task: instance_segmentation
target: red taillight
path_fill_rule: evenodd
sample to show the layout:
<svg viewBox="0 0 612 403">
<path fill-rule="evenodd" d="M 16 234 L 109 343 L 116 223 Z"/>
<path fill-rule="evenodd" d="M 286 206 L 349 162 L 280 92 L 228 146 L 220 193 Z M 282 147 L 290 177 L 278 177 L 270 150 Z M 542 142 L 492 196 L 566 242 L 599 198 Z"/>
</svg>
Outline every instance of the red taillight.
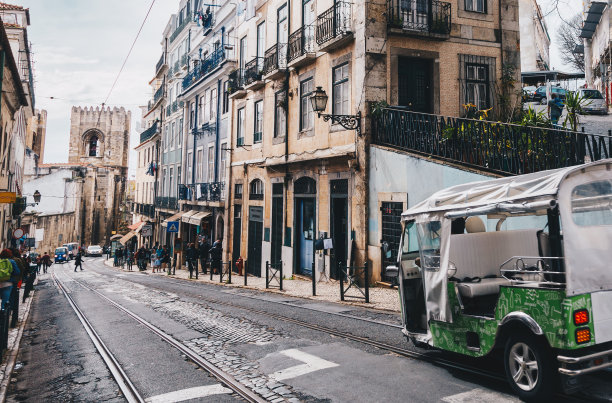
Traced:
<svg viewBox="0 0 612 403">
<path fill-rule="evenodd" d="M 588 343 L 591 339 L 590 329 L 588 328 L 580 328 L 582 329 L 577 329 L 575 333 L 576 342 L 579 344 Z"/>
<path fill-rule="evenodd" d="M 574 311 L 573 316 L 574 320 L 574 324 L 577 326 L 585 324 L 589 322 L 589 314 L 588 310 L 584 309 Z"/>
</svg>

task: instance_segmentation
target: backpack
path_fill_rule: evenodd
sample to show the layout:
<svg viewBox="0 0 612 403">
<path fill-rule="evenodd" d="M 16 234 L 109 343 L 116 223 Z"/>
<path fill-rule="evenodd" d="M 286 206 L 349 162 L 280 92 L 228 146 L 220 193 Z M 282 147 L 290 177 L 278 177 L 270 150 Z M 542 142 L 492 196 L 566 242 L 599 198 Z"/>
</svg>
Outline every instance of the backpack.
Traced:
<svg viewBox="0 0 612 403">
<path fill-rule="evenodd" d="M 0 281 L 9 281 L 11 277 L 11 275 L 13 271 L 13 266 L 11 262 L 7 259 L 0 259 Z"/>
</svg>

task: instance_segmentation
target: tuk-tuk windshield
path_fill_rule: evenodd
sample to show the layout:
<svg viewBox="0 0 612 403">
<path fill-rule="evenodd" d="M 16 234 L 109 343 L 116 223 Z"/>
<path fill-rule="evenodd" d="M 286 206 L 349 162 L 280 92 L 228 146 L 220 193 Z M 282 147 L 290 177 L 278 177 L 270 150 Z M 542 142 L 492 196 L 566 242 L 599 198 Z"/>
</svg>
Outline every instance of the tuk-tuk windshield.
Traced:
<svg viewBox="0 0 612 403">
<path fill-rule="evenodd" d="M 583 226 L 591 226 L 612 225 L 612 180 L 602 180 L 579 185 L 574 188 L 571 195 L 572 211 L 572 218 L 576 225 Z"/>
<path fill-rule="evenodd" d="M 60 248 L 58 248 L 55 250 L 55 254 L 65 254 L 67 251 L 68 250 L 64 247 Z"/>
</svg>

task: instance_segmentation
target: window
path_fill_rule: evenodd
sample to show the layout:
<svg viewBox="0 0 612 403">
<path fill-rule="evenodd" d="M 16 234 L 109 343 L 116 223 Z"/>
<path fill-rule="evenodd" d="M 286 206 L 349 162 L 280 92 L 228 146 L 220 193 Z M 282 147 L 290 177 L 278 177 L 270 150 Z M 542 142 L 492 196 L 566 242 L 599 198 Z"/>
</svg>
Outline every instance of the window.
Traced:
<svg viewBox="0 0 612 403">
<path fill-rule="evenodd" d="M 187 165 L 188 169 L 187 173 L 188 177 L 186 179 L 185 183 L 187 183 L 191 181 L 193 169 L 192 158 L 193 155 L 191 151 L 190 150 L 187 154 Z"/>
<path fill-rule="evenodd" d="M 174 196 L 174 168 L 172 167 L 170 167 L 169 172 L 169 195 L 170 197 Z"/>
<path fill-rule="evenodd" d="M 203 170 L 203 149 L 198 149 L 197 152 L 196 164 L 197 174 L 197 180 L 198 182 L 202 182 L 204 177 Z"/>
<path fill-rule="evenodd" d="M 275 94 L 275 124 L 274 137 L 284 137 L 286 133 L 286 93 L 283 89 Z"/>
<path fill-rule="evenodd" d="M 277 44 L 288 44 L 288 34 L 287 19 L 288 15 L 287 10 L 287 4 L 282 5 L 277 11 Z M 279 57 L 280 59 L 280 54 Z"/>
<path fill-rule="evenodd" d="M 167 171 L 164 167 L 163 172 L 162 181 L 162 195 L 166 195 L 167 187 L 167 179 L 168 179 L 167 175 Z"/>
<path fill-rule="evenodd" d="M 346 63 L 333 69 L 333 98 L 332 113 L 335 114 L 345 115 L 349 114 L 349 98 L 348 67 L 348 63 Z"/>
<path fill-rule="evenodd" d="M 237 122 L 237 145 L 240 146 L 244 145 L 244 132 L 245 116 L 245 112 L 244 108 L 242 108 L 238 110 Z"/>
<path fill-rule="evenodd" d="M 470 11 L 482 13 L 486 13 L 487 12 L 486 5 L 487 0 L 465 0 L 465 9 L 466 11 Z"/>
<path fill-rule="evenodd" d="M 260 71 L 263 69 L 263 63 L 265 51 L 265 21 L 260 23 L 257 27 L 257 46 L 256 50 L 257 64 L 257 70 Z"/>
<path fill-rule="evenodd" d="M 224 81 L 223 86 L 223 101 L 222 112 L 223 114 L 228 113 L 229 109 L 229 94 L 228 89 L 229 83 L 228 81 Z"/>
<path fill-rule="evenodd" d="M 171 126 L 170 143 L 170 148 L 174 148 L 175 144 L 176 130 L 176 122 L 172 122 Z"/>
<path fill-rule="evenodd" d="M 488 66 L 483 64 L 466 63 L 466 70 L 465 74 L 466 78 L 466 104 L 474 105 L 479 110 L 490 108 L 489 97 Z"/>
<path fill-rule="evenodd" d="M 240 39 L 239 60 L 239 67 L 242 71 L 243 70 L 246 62 L 245 57 L 246 59 L 246 54 L 247 38 L 246 36 Z"/>
<path fill-rule="evenodd" d="M 99 156 L 99 142 L 98 137 L 94 135 L 90 138 L 89 143 L 89 151 L 88 156 L 92 157 L 96 157 Z"/>
<path fill-rule="evenodd" d="M 242 199 L 243 195 L 243 185 L 241 184 L 235 184 L 234 195 L 235 199 Z"/>
<path fill-rule="evenodd" d="M 612 225 L 612 180 L 602 180 L 579 185 L 573 189 L 571 198 L 572 212 L 572 217 L 577 226 L 589 226 Z"/>
<path fill-rule="evenodd" d="M 178 147 L 180 147 L 182 142 L 183 132 L 183 118 L 180 118 L 179 120 L 177 136 L 177 141 Z"/>
<path fill-rule="evenodd" d="M 210 119 L 210 90 L 206 90 L 205 92 L 202 110 L 202 123 L 208 122 Z"/>
<path fill-rule="evenodd" d="M 177 168 L 177 176 L 176 180 L 177 184 L 182 180 L 181 172 L 182 172 L 180 164 Z"/>
<path fill-rule="evenodd" d="M 208 182 L 210 183 L 214 182 L 215 178 L 215 170 L 214 172 L 215 165 L 214 146 L 210 146 L 208 150 Z"/>
<path fill-rule="evenodd" d="M 190 103 L 189 110 L 190 110 L 189 117 L 189 128 L 192 129 L 194 128 L 195 120 L 195 103 Z"/>
<path fill-rule="evenodd" d="M 215 88 L 211 90 L 210 95 L 210 120 L 216 120 L 217 106 L 217 89 Z"/>
<path fill-rule="evenodd" d="M 310 101 L 310 97 L 313 91 L 314 80 L 311 78 L 304 81 L 300 83 L 300 129 L 301 131 L 312 129 L 313 125 L 314 116 L 311 103 Z"/>
<path fill-rule="evenodd" d="M 259 143 L 262 141 L 263 123 L 263 101 L 261 100 L 254 103 L 254 143 Z"/>
<path fill-rule="evenodd" d="M 223 143 L 221 144 L 220 155 L 220 164 L 219 181 L 221 182 L 225 182 L 227 165 L 226 167 L 227 161 L 227 143 Z"/>
<path fill-rule="evenodd" d="M 440 267 L 440 243 L 441 225 L 440 221 L 430 221 L 432 222 L 418 223 L 418 236 L 421 254 L 422 269 L 428 271 L 437 271 Z"/>
<path fill-rule="evenodd" d="M 250 188 L 249 197 L 250 200 L 263 200 L 264 191 L 263 190 L 263 183 L 262 181 L 258 179 L 254 179 L 250 184 Z"/>
</svg>

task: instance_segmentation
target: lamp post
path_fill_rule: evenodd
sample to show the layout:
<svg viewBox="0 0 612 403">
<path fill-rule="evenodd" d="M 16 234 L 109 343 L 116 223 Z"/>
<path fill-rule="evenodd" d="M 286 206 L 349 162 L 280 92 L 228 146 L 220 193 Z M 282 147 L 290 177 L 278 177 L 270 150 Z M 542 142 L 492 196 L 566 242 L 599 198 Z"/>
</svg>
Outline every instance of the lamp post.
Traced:
<svg viewBox="0 0 612 403">
<path fill-rule="evenodd" d="M 39 204 L 41 200 L 41 194 L 37 189 L 33 194 L 34 203 L 26 203 L 26 206 L 35 206 Z"/>
<path fill-rule="evenodd" d="M 317 112 L 318 116 L 323 118 L 324 121 L 332 120 L 332 123 L 336 123 L 349 130 L 356 130 L 357 134 L 361 137 L 361 113 L 359 110 L 356 115 L 345 115 L 325 114 L 321 113 L 325 110 L 328 99 L 328 96 L 322 87 L 318 86 L 311 96 L 310 99 L 313 111 Z"/>
</svg>

